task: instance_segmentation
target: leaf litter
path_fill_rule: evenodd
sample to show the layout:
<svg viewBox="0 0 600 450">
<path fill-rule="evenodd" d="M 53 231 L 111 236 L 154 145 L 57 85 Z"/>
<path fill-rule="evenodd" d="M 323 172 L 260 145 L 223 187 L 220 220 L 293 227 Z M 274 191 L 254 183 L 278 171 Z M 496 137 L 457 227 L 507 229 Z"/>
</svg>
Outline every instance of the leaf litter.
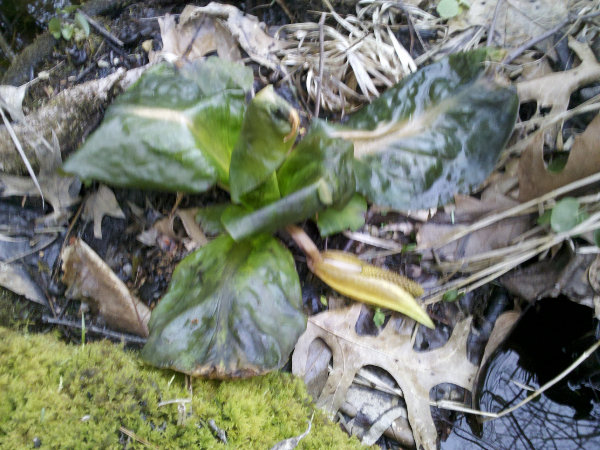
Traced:
<svg viewBox="0 0 600 450">
<path fill-rule="evenodd" d="M 487 273 L 484 278 L 486 283 L 497 278 L 499 272 L 506 271 L 533 256 L 554 250 L 563 242 L 573 243 L 573 238 L 585 232 L 594 230 L 598 228 L 598 222 L 596 204 L 590 203 L 590 217 L 577 225 L 572 229 L 564 231 L 561 236 L 553 236 L 560 239 L 548 239 L 553 233 L 547 229 L 537 229 L 539 241 L 526 244 L 521 250 L 535 247 L 536 252 L 519 256 L 517 247 L 523 247 L 523 243 L 527 243 L 529 238 L 526 234 L 527 229 L 523 229 L 531 218 L 542 211 L 551 211 L 560 195 L 564 194 L 566 190 L 560 190 L 561 186 L 567 185 L 574 186 L 584 175 L 576 175 L 575 163 L 569 170 L 563 168 L 564 178 L 561 182 L 549 181 L 540 192 L 527 194 L 526 181 L 528 169 L 532 172 L 531 177 L 539 182 L 540 179 L 553 179 L 548 174 L 544 165 L 538 162 L 543 160 L 538 157 L 549 134 L 541 129 L 557 129 L 556 125 L 564 115 L 567 110 L 568 100 L 574 90 L 587 84 L 597 79 L 596 74 L 590 78 L 581 77 L 580 70 L 561 72 L 560 84 L 556 82 L 560 79 L 550 76 L 546 78 L 533 78 L 529 88 L 524 85 L 517 84 L 520 96 L 520 101 L 524 102 L 526 97 L 522 92 L 533 92 L 533 98 L 538 102 L 537 111 L 530 123 L 522 125 L 520 129 L 529 131 L 539 126 L 540 130 L 534 132 L 535 140 L 535 151 L 536 159 L 527 166 L 523 165 L 522 176 L 520 180 L 519 190 L 530 196 L 520 199 L 534 198 L 534 201 L 525 203 L 520 210 L 509 213 L 517 207 L 490 203 L 489 199 L 481 199 L 480 203 L 481 213 L 475 212 L 475 217 L 483 215 L 481 219 L 471 218 L 476 222 L 470 226 L 462 227 L 456 227 L 451 224 L 448 230 L 437 229 L 434 227 L 430 235 L 434 236 L 442 231 L 449 236 L 435 242 L 431 240 L 423 245 L 423 249 L 427 248 L 441 250 L 436 256 L 448 265 L 429 266 L 435 270 L 439 270 L 443 273 L 454 273 L 458 267 L 464 273 L 480 271 L 481 265 L 489 265 L 494 262 L 512 259 L 511 263 L 499 268 L 498 272 Z M 404 68 L 398 71 L 398 67 L 403 67 L 401 63 L 395 66 L 397 71 L 395 75 L 387 79 L 381 75 L 384 71 L 387 59 L 381 56 L 389 53 L 381 43 L 386 36 L 382 22 L 376 21 L 384 16 L 383 20 L 393 20 L 393 14 L 384 15 L 394 8 L 387 2 L 361 2 L 366 6 L 358 11 L 357 17 L 365 19 L 361 14 L 369 13 L 373 19 L 374 31 L 367 33 L 357 27 L 355 19 L 351 16 L 343 18 L 330 11 L 331 16 L 348 32 L 349 36 L 340 36 L 326 27 L 327 44 L 326 49 L 333 43 L 332 48 L 341 55 L 341 59 L 333 60 L 328 60 L 326 55 L 324 60 L 329 62 L 329 67 L 341 67 L 345 71 L 339 76 L 332 76 L 333 72 L 327 74 L 327 81 L 331 83 L 328 87 L 319 75 L 319 60 L 317 47 L 320 40 L 318 23 L 305 24 L 305 30 L 300 27 L 295 33 L 293 26 L 289 26 L 289 34 L 285 37 L 292 41 L 297 40 L 291 47 L 304 51 L 301 43 L 311 43 L 313 51 L 306 53 L 296 61 L 302 61 L 302 65 L 289 64 L 297 74 L 299 67 L 309 67 L 309 71 L 305 77 L 309 99 L 321 101 L 323 106 L 327 109 L 335 111 L 345 110 L 349 105 L 355 105 L 371 96 L 375 97 L 379 95 L 379 89 L 383 86 L 389 86 L 389 80 L 397 81 L 406 74 L 406 67 L 410 71 L 411 65 L 406 63 Z M 329 320 L 326 325 L 330 328 L 317 330 L 314 324 L 320 324 L 319 316 L 315 316 L 309 319 L 308 337 L 302 337 L 299 342 L 299 347 L 303 339 L 308 340 L 310 336 L 317 335 L 326 342 L 331 341 L 339 347 L 343 345 L 338 342 L 341 336 L 351 336 L 346 339 L 353 344 L 347 344 L 348 356 L 340 359 L 344 362 L 353 358 L 360 359 L 360 355 L 367 352 L 362 349 L 365 344 L 369 348 L 381 349 L 375 341 L 365 340 L 364 336 L 353 335 L 353 320 L 351 320 L 352 326 L 342 320 L 334 320 L 335 314 L 341 314 L 340 312 L 330 311 L 323 314 L 322 321 Z M 207 31 L 214 30 L 222 48 L 224 43 L 231 43 L 230 38 L 236 35 L 230 30 L 237 26 L 237 33 L 251 22 L 246 22 L 247 16 L 243 16 L 240 12 L 228 7 L 221 7 L 213 5 L 211 9 L 204 10 L 211 13 L 202 19 L 208 24 L 201 22 L 203 27 L 207 27 Z M 426 409 L 422 404 L 429 403 L 429 391 L 425 392 L 424 388 L 419 390 L 410 385 L 410 381 L 404 381 L 404 387 L 400 385 L 403 391 L 408 385 L 407 392 L 418 390 L 418 402 L 421 408 L 412 430 L 416 430 L 415 437 L 428 448 L 433 448 L 436 444 L 436 433 L 430 420 L 429 405 Z M 270 50 L 264 52 L 264 48 L 255 51 L 259 46 L 254 48 L 246 43 L 246 47 L 240 45 L 246 52 L 258 62 L 262 59 L 265 66 L 278 70 L 282 69 L 281 61 L 274 55 L 281 55 L 281 48 L 271 52 L 274 47 L 265 46 Z M 426 24 L 432 29 L 446 29 L 434 20 L 436 19 L 413 6 L 407 4 L 404 9 L 421 25 Z M 432 46 L 421 58 L 415 58 L 416 66 L 437 52 L 442 52 L 442 45 L 449 42 L 449 35 Z M 481 238 L 477 239 L 477 243 L 471 247 L 466 246 L 466 252 L 464 245 L 456 239 L 463 239 L 471 229 L 477 234 L 477 229 L 483 232 Z M 515 143 L 508 149 L 507 153 L 520 153 L 524 147 L 526 152 L 534 147 L 530 143 L 528 147 L 522 143 L 527 141 L 522 135 L 515 146 Z M 585 150 L 580 150 L 585 146 L 576 143 L 579 138 L 575 138 L 571 148 L 573 159 L 578 152 L 582 155 L 589 155 L 589 144 Z M 415 352 L 408 346 L 405 354 L 397 359 L 406 359 L 405 363 L 408 367 L 412 364 Z M 334 364 L 337 371 L 335 377 L 346 382 L 348 377 L 341 370 L 334 357 Z M 206 44 L 206 48 L 199 48 L 198 54 L 209 51 L 219 50 L 219 44 Z M 455 245 L 453 249 L 447 250 L 443 253 L 441 249 L 447 239 L 455 239 Z M 189 48 L 189 40 L 187 45 L 183 45 L 183 42 L 173 44 L 173 53 L 181 53 L 181 50 Z M 462 364 L 466 361 L 466 355 L 461 352 L 453 352 L 454 358 Z M 444 373 L 443 367 L 438 369 L 439 382 L 447 382 L 449 376 L 447 368 L 455 366 L 449 364 L 445 371 L 448 377 L 444 379 L 439 373 Z M 464 201 L 462 207 L 458 201 L 456 209 L 452 214 L 459 215 L 466 211 Z M 549 105 L 554 105 L 549 116 L 541 116 L 541 110 Z M 479 253 L 480 259 L 469 269 L 470 262 L 463 259 L 478 256 Z M 403 52 L 398 50 L 392 39 L 388 43 L 396 53 L 393 60 Z M 506 199 L 513 202 L 518 198 L 514 191 L 507 193 Z M 588 125 L 589 134 L 587 139 L 593 139 L 596 126 Z M 319 84 L 326 86 L 320 100 L 318 99 L 317 88 Z M 520 228 L 516 229 L 510 225 L 505 225 L 503 221 L 507 221 L 516 220 Z M 424 231 L 426 226 L 435 224 L 429 223 L 417 228 L 421 236 L 425 235 Z M 444 290 L 456 286 L 452 282 L 438 287 Z M 529 37 L 536 37 L 532 34 L 531 36 L 522 36 L 515 40 L 515 45 Z M 407 344 L 410 333 L 405 333 L 402 338 L 402 343 Z M 589 62 L 596 63 L 595 58 L 590 60 L 590 52 L 584 57 Z M 511 39 L 515 36 L 499 34 L 500 38 Z M 564 88 L 565 82 L 569 80 L 575 80 L 575 84 L 566 83 L 570 88 Z M 497 237 L 498 234 L 505 234 L 493 243 L 490 238 Z M 400 372 L 405 367 L 394 367 L 394 373 Z M 395 28 L 397 24 L 390 22 L 388 31 Z M 376 44 L 369 48 L 369 41 L 372 37 Z M 15 187 L 15 192 L 31 192 L 21 187 L 19 191 Z M 180 20 L 180 25 L 193 24 L 185 20 Z M 510 33 L 510 30 L 505 28 L 498 33 Z M 220 32 L 223 28 L 227 28 L 229 34 Z M 392 321 L 391 319 L 382 335 L 389 328 Z M 591 176 L 589 183 L 598 182 Z M 427 299 L 431 302 L 437 300 L 431 296 Z M 353 361 L 352 368 L 361 361 Z M 381 420 L 389 422 L 390 417 L 386 417 Z M 384 348 L 382 352 L 387 353 L 390 349 Z M 390 330 L 385 336 L 389 336 L 393 334 Z M 334 394 L 329 394 L 335 397 L 337 403 L 339 399 Z M 223 25 L 230 22 L 237 25 Z M 463 48 L 467 48 L 469 44 L 463 44 Z M 586 183 L 580 183 L 578 187 L 582 187 Z M 293 51 L 286 54 L 294 56 Z M 506 2 L 512 6 L 515 2 Z M 554 136 L 558 135 L 558 131 L 554 131 Z M 454 238 L 458 234 L 464 237 Z M 469 239 L 473 240 L 474 236 L 471 234 Z M 592 102 L 590 110 L 595 107 Z M 388 37 L 394 34 L 387 32 Z M 498 39 L 498 35 L 494 35 L 494 39 Z M 13 184 L 17 184 L 17 180 L 13 180 Z M 571 43 L 575 48 L 578 44 Z M 313 59 L 307 63 L 309 57 Z M 363 70 L 367 66 L 370 70 Z M 373 71 L 371 67 L 378 67 Z M 574 188 L 566 192 L 573 192 Z M 211 47 L 213 50 L 204 50 Z M 238 23 L 245 22 L 243 26 Z M 543 242 L 542 246 L 536 245 Z M 209 21 L 206 17 L 212 17 Z M 580 141 L 584 139 L 582 134 Z M 475 198 L 474 203 L 479 202 Z M 475 287 L 472 283 L 469 287 Z M 388 347 L 394 347 L 390 343 Z M 468 390 L 471 386 L 465 386 Z M 578 52 L 580 56 L 584 53 Z M 340 60 L 345 62 L 339 64 Z M 589 159 L 595 161 L 594 157 Z M 348 49 L 353 49 L 349 53 Z M 234 55 L 232 59 L 238 57 Z M 286 62 L 285 55 L 283 61 Z M 534 140 L 530 138 L 528 142 Z M 433 294 L 437 294 L 434 289 Z M 394 375 L 390 369 L 390 374 Z M 333 372 L 330 379 L 334 376 Z M 341 47 L 338 43 L 342 43 Z M 594 142 L 590 140 L 586 142 Z"/>
</svg>

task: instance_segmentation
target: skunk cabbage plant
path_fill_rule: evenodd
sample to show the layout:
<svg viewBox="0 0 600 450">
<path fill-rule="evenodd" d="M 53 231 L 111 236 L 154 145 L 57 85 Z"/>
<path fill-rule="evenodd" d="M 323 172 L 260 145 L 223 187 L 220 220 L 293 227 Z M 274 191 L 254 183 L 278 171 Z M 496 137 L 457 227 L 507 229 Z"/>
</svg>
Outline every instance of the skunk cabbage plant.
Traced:
<svg viewBox="0 0 600 450">
<path fill-rule="evenodd" d="M 341 125 L 315 120 L 298 141 L 299 114 L 269 86 L 248 101 L 253 81 L 252 72 L 244 66 L 214 58 L 180 68 L 164 63 L 150 69 L 109 107 L 102 124 L 62 168 L 86 181 L 97 180 L 119 186 L 197 193 L 216 185 L 230 192 L 232 203 L 201 210 L 198 219 L 219 236 L 181 261 L 174 273 L 168 291 L 153 311 L 149 324 L 150 336 L 141 354 L 148 363 L 194 375 L 222 378 L 242 377 L 264 373 L 284 366 L 305 325 L 299 280 L 290 251 L 269 233 L 285 228 L 307 255 L 309 267 L 322 280 L 348 297 L 403 313 L 429 327 L 435 326 L 414 297 L 423 294 L 419 285 L 399 275 L 364 263 L 354 256 L 338 251 L 320 252 L 304 232 L 292 224 L 309 219 L 316 220 L 323 236 L 363 225 L 367 202 L 399 209 L 432 207 L 449 201 L 453 195 L 478 185 L 489 174 L 515 123 L 518 101 L 514 90 L 497 85 L 485 77 L 485 50 L 451 56 L 424 68 L 392 88 Z"/>
</svg>

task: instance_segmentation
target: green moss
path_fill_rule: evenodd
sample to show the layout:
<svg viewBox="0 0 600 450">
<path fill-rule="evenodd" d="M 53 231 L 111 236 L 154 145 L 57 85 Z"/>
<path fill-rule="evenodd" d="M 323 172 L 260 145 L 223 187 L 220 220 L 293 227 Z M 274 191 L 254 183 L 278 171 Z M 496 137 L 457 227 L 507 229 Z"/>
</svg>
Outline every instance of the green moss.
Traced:
<svg viewBox="0 0 600 450">
<path fill-rule="evenodd" d="M 194 379 L 192 413 L 187 415 L 185 425 L 178 425 L 177 403 L 159 407 L 158 402 L 188 397 L 183 376 L 170 371 L 162 371 L 143 365 L 135 353 L 122 350 L 120 346 L 107 342 L 99 342 L 78 346 L 64 344 L 52 335 L 22 334 L 0 327 L 0 448 L 32 448 L 34 438 L 41 439 L 42 448 L 123 448 L 129 439 L 118 430 L 122 426 L 154 445 L 163 448 L 269 448 L 278 441 L 303 433 L 313 409 L 302 382 L 289 374 L 277 373 L 248 380 L 222 382 Z M 310 433 L 297 448 L 311 449 L 338 448 L 361 448 L 356 439 L 349 439 L 335 424 L 329 423 L 322 413 L 317 410 Z M 210 419 L 227 432 L 228 445 L 221 444 L 213 435 L 206 424 Z M 127 448 L 137 448 L 142 446 L 132 441 Z"/>
</svg>

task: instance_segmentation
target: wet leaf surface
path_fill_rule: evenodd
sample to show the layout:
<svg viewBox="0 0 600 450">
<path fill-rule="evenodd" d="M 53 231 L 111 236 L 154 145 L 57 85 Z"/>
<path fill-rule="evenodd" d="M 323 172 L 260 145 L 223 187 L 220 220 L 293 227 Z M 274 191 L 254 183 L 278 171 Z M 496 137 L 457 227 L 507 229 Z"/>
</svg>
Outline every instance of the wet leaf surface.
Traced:
<svg viewBox="0 0 600 450">
<path fill-rule="evenodd" d="M 109 108 L 101 125 L 75 154 L 70 157 L 63 166 L 65 172 L 75 174 L 85 181 L 99 180 L 112 185 L 171 191 L 202 192 L 218 182 L 227 184 L 231 153 L 238 138 L 245 108 L 245 94 L 252 86 L 252 70 L 238 64 L 210 58 L 203 63 L 179 69 L 165 63 L 151 68 L 128 90 L 116 99 Z"/>
<path fill-rule="evenodd" d="M 502 87 L 482 77 L 486 50 L 454 54 L 423 68 L 383 94 L 348 120 L 335 135 L 354 141 L 355 169 L 358 190 L 372 203 L 404 210 L 434 207 L 449 202 L 456 193 L 466 193 L 481 183 L 491 172 L 499 154 L 511 133 L 516 119 L 518 100 L 514 89 Z"/>
<path fill-rule="evenodd" d="M 168 292 L 154 310 L 149 324 L 150 336 L 141 356 L 148 362 L 159 367 L 168 367 L 184 373 L 215 378 L 237 378 L 261 374 L 281 367 L 287 360 L 299 336 L 305 329 L 306 320 L 301 310 L 301 295 L 299 281 L 291 254 L 274 238 L 264 235 L 237 243 L 227 236 L 223 235 L 186 257 L 175 270 Z"/>
<path fill-rule="evenodd" d="M 330 206 L 344 206 L 354 194 L 355 184 L 352 169 L 352 146 L 350 142 L 332 137 L 330 129 L 323 123 L 317 121 L 277 172 L 277 177 L 282 198 L 255 211 L 245 208 L 234 206 L 226 210 L 222 217 L 222 221 L 228 233 L 237 241 L 260 232 L 272 232 L 287 225 L 312 217 L 316 213 Z"/>
</svg>

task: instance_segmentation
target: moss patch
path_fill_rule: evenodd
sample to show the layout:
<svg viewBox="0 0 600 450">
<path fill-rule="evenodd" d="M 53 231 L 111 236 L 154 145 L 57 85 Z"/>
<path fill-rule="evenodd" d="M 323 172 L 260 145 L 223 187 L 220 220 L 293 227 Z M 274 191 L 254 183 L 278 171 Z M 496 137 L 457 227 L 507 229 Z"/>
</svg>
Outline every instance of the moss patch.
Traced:
<svg viewBox="0 0 600 450">
<path fill-rule="evenodd" d="M 289 374 L 276 373 L 247 380 L 222 382 L 193 379 L 192 413 L 187 415 L 184 425 L 178 425 L 177 403 L 158 407 L 159 402 L 188 397 L 183 376 L 170 371 L 162 371 L 143 365 L 136 354 L 109 342 L 98 342 L 79 346 L 63 344 L 53 335 L 23 334 L 0 327 L 0 448 L 32 448 L 35 437 L 41 441 L 42 448 L 142 448 L 118 430 L 122 426 L 159 448 L 269 448 L 278 441 L 300 434 L 305 430 L 313 409 L 302 382 Z M 313 449 L 340 448 L 362 448 L 357 440 L 348 438 L 338 426 L 330 422 L 317 410 L 310 433 L 297 448 Z M 206 424 L 210 419 L 227 432 L 228 445 L 223 444 L 215 438 Z"/>
</svg>

